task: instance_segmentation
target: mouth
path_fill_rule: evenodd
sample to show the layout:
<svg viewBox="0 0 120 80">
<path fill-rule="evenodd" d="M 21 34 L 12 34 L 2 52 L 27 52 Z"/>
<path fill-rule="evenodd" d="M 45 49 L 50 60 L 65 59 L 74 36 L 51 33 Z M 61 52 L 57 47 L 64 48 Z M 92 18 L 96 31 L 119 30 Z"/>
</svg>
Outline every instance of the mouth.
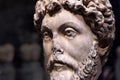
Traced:
<svg viewBox="0 0 120 80">
<path fill-rule="evenodd" d="M 49 73 L 51 73 L 53 71 L 57 71 L 58 72 L 67 70 L 76 72 L 78 69 L 79 64 L 78 63 L 75 59 L 67 55 L 51 55 L 47 61 L 46 68 Z"/>
<path fill-rule="evenodd" d="M 75 71 L 76 70 L 75 65 L 70 64 L 67 62 L 62 61 L 58 60 L 52 60 L 54 61 L 50 61 L 50 65 L 48 66 L 47 71 L 51 73 L 53 71 L 57 71 L 58 72 L 68 70 Z"/>
</svg>

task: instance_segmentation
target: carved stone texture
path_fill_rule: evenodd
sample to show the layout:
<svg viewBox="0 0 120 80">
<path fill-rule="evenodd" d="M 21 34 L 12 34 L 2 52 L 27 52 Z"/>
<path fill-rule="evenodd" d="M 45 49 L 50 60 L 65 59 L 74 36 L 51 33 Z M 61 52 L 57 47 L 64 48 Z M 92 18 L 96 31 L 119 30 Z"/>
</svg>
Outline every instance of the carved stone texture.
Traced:
<svg viewBox="0 0 120 80">
<path fill-rule="evenodd" d="M 38 0 L 36 4 L 34 17 L 34 21 L 35 25 L 43 40 L 43 46 L 45 61 L 45 67 L 48 72 L 50 76 L 51 80 L 97 80 L 101 72 L 102 66 L 106 61 L 107 56 L 109 52 L 108 52 L 111 47 L 112 43 L 114 39 L 114 30 L 115 32 L 114 22 L 115 22 L 111 4 L 110 4 L 109 0 Z"/>
</svg>

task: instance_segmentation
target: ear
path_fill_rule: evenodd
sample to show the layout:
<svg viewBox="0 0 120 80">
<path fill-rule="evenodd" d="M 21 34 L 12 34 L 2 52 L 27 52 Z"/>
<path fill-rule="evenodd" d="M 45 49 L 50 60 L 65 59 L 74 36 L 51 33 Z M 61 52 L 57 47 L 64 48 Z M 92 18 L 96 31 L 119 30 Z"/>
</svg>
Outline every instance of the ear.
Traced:
<svg viewBox="0 0 120 80">
<path fill-rule="evenodd" d="M 99 41 L 98 45 L 99 49 L 98 47 L 98 51 L 101 57 L 106 56 L 108 56 L 108 54 L 111 48 L 113 43 L 113 39 L 111 38 L 107 38 L 105 39 L 99 39 L 98 43 Z"/>
<path fill-rule="evenodd" d="M 99 54 L 101 57 L 109 54 L 108 53 L 109 46 L 108 46 L 104 48 L 99 47 L 98 50 Z"/>
<path fill-rule="evenodd" d="M 102 41 L 101 43 L 98 44 L 98 53 L 99 53 L 101 60 L 102 65 L 104 65 L 104 63 L 106 63 L 108 59 L 108 55 L 112 45 L 112 41 L 109 41 L 107 42 L 105 41 L 105 42 Z M 106 44 L 104 45 L 105 42 L 107 43 L 107 45 Z M 102 42 L 103 42 L 103 43 Z M 100 44 L 100 45 L 99 45 Z M 102 46 L 101 46 L 102 45 Z"/>
<path fill-rule="evenodd" d="M 99 55 L 101 59 L 101 64 L 104 65 L 104 64 L 107 60 L 107 58 L 109 51 L 111 47 L 111 45 L 107 45 L 103 47 L 102 45 L 102 47 L 98 44 L 100 44 L 98 40 L 96 38 L 93 42 L 93 44 L 97 46 L 97 50 Z"/>
<path fill-rule="evenodd" d="M 93 41 L 93 45 L 96 45 L 97 46 L 97 50 L 100 56 L 104 56 L 105 54 L 108 49 L 108 47 L 103 47 L 103 43 L 100 41 L 99 40 L 97 37 L 98 36 L 93 35 L 94 40 Z M 102 45 L 101 46 L 101 44 L 102 44 Z"/>
</svg>

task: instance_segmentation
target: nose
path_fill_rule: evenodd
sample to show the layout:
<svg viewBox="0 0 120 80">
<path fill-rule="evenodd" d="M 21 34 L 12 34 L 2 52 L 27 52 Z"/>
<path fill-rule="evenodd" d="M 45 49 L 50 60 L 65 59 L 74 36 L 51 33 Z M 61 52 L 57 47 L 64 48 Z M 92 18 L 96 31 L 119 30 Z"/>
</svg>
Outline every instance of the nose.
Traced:
<svg viewBox="0 0 120 80">
<path fill-rule="evenodd" d="M 54 47 L 53 46 L 52 50 L 54 54 L 63 54 L 64 53 L 63 49 Z"/>
<path fill-rule="evenodd" d="M 60 45 L 60 41 L 59 40 L 61 39 L 56 38 L 54 40 L 53 38 L 52 49 L 53 53 L 56 54 L 63 54 L 64 52 Z"/>
</svg>

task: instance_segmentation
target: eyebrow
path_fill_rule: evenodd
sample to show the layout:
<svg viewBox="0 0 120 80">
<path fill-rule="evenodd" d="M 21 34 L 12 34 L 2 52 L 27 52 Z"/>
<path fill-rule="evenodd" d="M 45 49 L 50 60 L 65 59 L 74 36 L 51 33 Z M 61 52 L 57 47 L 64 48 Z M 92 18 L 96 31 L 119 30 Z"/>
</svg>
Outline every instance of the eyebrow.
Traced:
<svg viewBox="0 0 120 80">
<path fill-rule="evenodd" d="M 60 31 L 65 29 L 66 28 L 70 27 L 71 28 L 75 29 L 77 32 L 81 32 L 82 30 L 82 29 L 78 23 L 71 21 L 69 22 L 67 22 L 61 25 L 58 30 L 60 30 Z"/>
<path fill-rule="evenodd" d="M 51 32 L 51 28 L 50 30 L 47 26 L 43 25 L 42 27 L 41 25 L 41 31 L 42 33 L 46 31 L 46 30 Z"/>
</svg>

